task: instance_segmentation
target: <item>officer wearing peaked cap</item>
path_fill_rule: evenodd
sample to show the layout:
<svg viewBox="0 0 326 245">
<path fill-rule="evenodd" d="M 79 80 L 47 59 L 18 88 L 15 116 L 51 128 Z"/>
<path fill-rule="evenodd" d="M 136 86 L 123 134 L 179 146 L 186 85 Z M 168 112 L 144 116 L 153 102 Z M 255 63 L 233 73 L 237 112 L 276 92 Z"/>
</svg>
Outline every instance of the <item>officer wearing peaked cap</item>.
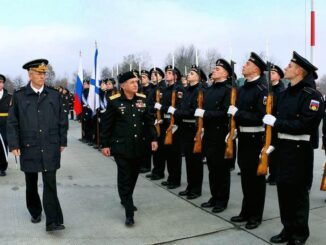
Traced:
<svg viewBox="0 0 326 245">
<path fill-rule="evenodd" d="M 174 132 L 172 138 L 172 145 L 165 145 L 164 143 L 167 129 L 170 124 L 171 114 L 173 114 L 173 108 L 171 108 L 172 103 L 172 95 L 175 90 L 176 96 L 176 104 L 174 109 L 179 108 L 179 106 L 183 97 L 184 91 L 183 87 L 176 82 L 179 77 L 179 72 L 174 66 L 174 68 L 169 64 L 165 69 L 166 73 L 165 75 L 167 86 L 162 92 L 162 97 L 160 103 L 156 102 L 154 105 L 155 109 L 160 111 L 162 116 L 161 134 L 158 140 L 159 144 L 159 148 L 155 155 L 154 153 L 153 163 L 154 167 L 152 171 L 151 179 L 156 180 L 164 178 L 165 163 L 167 166 L 168 173 L 169 175 L 167 180 L 160 183 L 170 189 L 174 189 L 180 186 L 181 178 L 181 164 L 182 162 L 180 144 L 180 132 L 177 125 L 179 124 L 178 120 L 175 120 Z"/>
<path fill-rule="evenodd" d="M 0 74 L 0 144 L 1 142 L 0 149 L 0 176 L 5 176 L 8 165 L 7 156 L 8 158 L 8 152 L 7 147 L 8 149 L 7 135 L 6 128 L 8 115 L 9 107 L 12 96 L 5 88 L 4 90 L 4 85 L 6 81 L 6 77 L 4 75 Z"/>
<path fill-rule="evenodd" d="M 203 170 L 202 154 L 193 152 L 195 143 L 194 139 L 196 135 L 197 129 L 197 123 L 196 118 L 194 114 L 197 107 L 197 102 L 199 91 L 203 91 L 203 87 L 201 81 L 206 79 L 205 73 L 199 68 L 194 64 L 187 76 L 187 80 L 189 81 L 189 86 L 185 89 L 184 94 L 179 107 L 174 112 L 175 118 L 180 121 L 180 136 L 182 149 L 185 156 L 187 176 L 187 188 L 183 191 L 179 192 L 179 195 L 188 197 L 186 199 L 194 199 L 200 197 L 202 192 Z"/>
<path fill-rule="evenodd" d="M 241 181 L 243 193 L 243 200 L 240 214 L 231 218 L 232 222 L 247 222 L 246 229 L 255 229 L 261 224 L 264 208 L 266 184 L 264 176 L 257 176 L 256 172 L 259 162 L 259 157 L 263 144 L 263 136 L 265 130 L 263 126 L 262 119 L 265 113 L 265 105 L 267 90 L 264 84 L 263 74 L 266 69 L 266 64 L 256 53 L 252 52 L 248 60 L 243 67 L 242 73 L 246 79 L 244 85 L 239 88 L 237 96 L 236 106 L 230 106 L 227 113 L 233 115 L 236 122 L 238 134 L 238 162 L 241 172 Z"/>
<path fill-rule="evenodd" d="M 152 150 L 155 151 L 158 146 L 156 140 L 156 133 L 154 125 L 154 117 L 149 112 L 145 100 L 147 96 L 137 93 L 138 89 L 138 78 L 135 72 L 130 71 L 120 75 L 119 80 L 121 92 L 110 97 L 108 102 L 107 109 L 103 115 L 102 120 L 102 131 L 101 138 L 103 155 L 108 156 L 113 155 L 118 168 L 118 190 L 121 201 L 121 203 L 125 208 L 126 219 L 125 223 L 128 227 L 134 224 L 134 212 L 136 209 L 133 200 L 133 193 L 138 176 L 140 167 L 145 151 L 145 129 L 147 128 L 150 132 L 150 138 Z"/>
<path fill-rule="evenodd" d="M 264 116 L 263 121 L 264 123 L 273 127 L 273 131 L 278 138 L 272 142 L 276 150 L 271 154 L 275 154 L 276 182 L 279 202 L 281 221 L 283 225 L 283 229 L 281 233 L 271 238 L 272 243 L 290 242 L 287 244 L 304 244 L 310 234 L 308 225 L 309 209 L 309 190 L 311 186 L 313 167 L 313 145 L 310 139 L 318 128 L 324 112 L 324 101 L 321 94 L 315 89 L 314 72 L 318 69 L 307 60 L 296 52 L 293 52 L 293 56 L 289 64 L 285 70 L 285 78 L 291 81 L 286 90 L 280 93 L 274 106 L 274 111 L 273 115 L 268 114 Z"/>
<path fill-rule="evenodd" d="M 211 197 L 207 202 L 201 204 L 201 206 L 205 208 L 213 208 L 212 211 L 218 213 L 224 211 L 227 207 L 230 194 L 230 169 L 229 162 L 224 156 L 226 144 L 225 143 L 225 138 L 228 132 L 228 118 L 227 111 L 230 104 L 230 96 L 231 86 L 228 84 L 234 71 L 231 66 L 225 59 L 218 59 L 216 62 L 216 66 L 212 71 L 212 76 L 213 84 L 205 91 L 204 102 L 204 106 L 203 110 L 197 109 L 195 114 L 203 118 L 205 131 L 203 139 L 203 152 L 206 156 L 209 173 L 209 182 Z"/>
<path fill-rule="evenodd" d="M 57 194 L 56 183 L 56 172 L 60 167 L 60 163 L 61 153 L 67 144 L 67 117 L 63 109 L 60 93 L 56 90 L 45 85 L 45 75 L 48 69 L 48 61 L 45 59 L 38 59 L 27 63 L 22 67 L 27 70 L 30 81 L 27 85 L 14 93 L 9 113 L 7 128 L 8 141 L 10 151 L 16 156 L 20 156 L 20 162 L 21 170 L 25 173 L 26 187 L 26 201 L 27 207 L 32 217 L 30 222 L 37 223 L 41 221 L 42 206 L 38 192 L 38 172 L 42 172 L 43 186 L 43 206 L 46 217 L 46 231 L 52 231 L 61 230 L 65 228 L 63 224 L 63 216 Z"/>
</svg>

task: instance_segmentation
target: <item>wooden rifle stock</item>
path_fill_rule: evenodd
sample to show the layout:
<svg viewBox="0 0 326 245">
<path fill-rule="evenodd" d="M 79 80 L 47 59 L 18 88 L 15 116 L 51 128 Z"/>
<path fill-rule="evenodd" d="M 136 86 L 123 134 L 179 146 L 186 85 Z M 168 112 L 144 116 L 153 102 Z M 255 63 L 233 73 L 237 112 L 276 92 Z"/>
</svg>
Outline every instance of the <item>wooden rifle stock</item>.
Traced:
<svg viewBox="0 0 326 245">
<path fill-rule="evenodd" d="M 265 143 L 261 153 L 259 164 L 257 170 L 257 175 L 259 176 L 263 176 L 267 175 L 268 163 L 268 156 L 267 151 L 270 145 L 271 145 L 272 135 L 272 126 L 268 125 L 267 124 L 265 131 Z M 273 96 L 271 80 L 270 79 L 271 65 L 268 61 L 268 78 L 269 90 L 266 102 L 266 114 L 272 114 L 273 102 Z"/>
<path fill-rule="evenodd" d="M 201 153 L 202 151 L 202 137 L 203 125 L 203 119 L 202 117 L 198 117 L 197 122 L 197 130 L 195 138 L 195 142 L 193 152 L 196 153 Z M 203 107 L 203 91 L 200 89 L 198 92 L 197 100 L 197 104 L 198 108 L 202 109 Z"/>
<path fill-rule="evenodd" d="M 233 149 L 234 149 L 233 145 L 233 141 L 235 133 L 236 125 L 235 121 L 234 116 L 231 116 L 230 121 L 230 125 L 229 136 L 226 143 L 225 155 L 225 159 L 231 159 L 234 157 L 234 153 Z M 231 101 L 230 105 L 235 105 L 236 101 L 236 88 L 234 87 L 232 87 L 231 92 Z"/>
<path fill-rule="evenodd" d="M 156 118 L 157 122 L 155 126 L 157 132 L 157 136 L 159 137 L 161 133 L 160 124 L 161 119 L 161 115 L 160 110 L 156 110 Z M 156 90 L 156 102 L 159 103 L 160 103 L 160 91 L 158 87 Z"/>
<path fill-rule="evenodd" d="M 232 159 L 234 156 L 234 150 L 233 143 L 236 127 L 236 123 L 233 115 L 230 117 L 229 128 L 229 136 L 226 143 L 225 153 L 224 157 L 226 158 L 224 159 Z M 234 61 L 231 61 L 231 65 L 233 73 L 232 74 L 232 86 L 230 100 L 230 105 L 231 105 L 235 106 L 236 102 L 237 92 L 235 81 L 234 67 L 235 63 Z"/>
<path fill-rule="evenodd" d="M 322 191 L 326 191 L 326 162 L 324 165 L 324 170 L 322 179 L 321 184 L 320 190 Z"/>
<path fill-rule="evenodd" d="M 167 145 L 171 145 L 173 141 L 173 137 L 172 130 L 174 124 L 175 118 L 174 120 L 174 115 L 171 114 L 169 127 L 167 129 L 166 133 L 165 140 L 164 144 Z M 176 91 L 174 90 L 172 91 L 171 106 L 174 107 L 175 107 L 176 99 Z"/>
</svg>

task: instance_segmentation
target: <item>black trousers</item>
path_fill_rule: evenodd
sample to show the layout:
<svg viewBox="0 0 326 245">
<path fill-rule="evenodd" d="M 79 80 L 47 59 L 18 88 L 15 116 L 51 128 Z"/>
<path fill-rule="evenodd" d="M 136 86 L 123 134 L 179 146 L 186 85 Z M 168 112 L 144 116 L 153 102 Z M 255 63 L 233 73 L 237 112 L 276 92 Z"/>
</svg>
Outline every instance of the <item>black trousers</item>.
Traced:
<svg viewBox="0 0 326 245">
<path fill-rule="evenodd" d="M 142 159 L 141 166 L 141 168 L 149 169 L 150 171 L 151 167 L 152 157 L 153 152 L 151 150 L 151 142 L 147 141 L 145 142 L 146 146 L 146 150 L 144 155 Z"/>
<path fill-rule="evenodd" d="M 1 142 L 0 143 L 0 171 L 6 171 L 8 166 L 8 163 L 6 158 L 5 151 L 3 148 L 3 146 Z M 4 138 L 4 143 L 6 150 L 7 155 L 8 153 L 8 151 L 7 142 Z"/>
<path fill-rule="evenodd" d="M 217 205 L 221 206 L 226 207 L 228 203 L 230 194 L 230 160 L 224 159 L 225 149 L 225 144 L 224 139 L 220 143 L 214 142 L 208 142 L 205 144 L 206 152 L 207 164 L 209 171 L 209 180 L 211 195 L 213 200 Z"/>
<path fill-rule="evenodd" d="M 49 171 L 47 172 L 42 172 L 43 184 L 43 206 L 46 217 L 46 225 L 53 223 L 59 224 L 63 224 L 64 221 L 62 212 L 58 197 L 57 198 L 56 177 L 56 171 Z M 42 213 L 42 208 L 41 201 L 38 192 L 38 173 L 31 173 L 25 172 L 26 188 L 26 201 L 27 207 L 32 217 L 36 217 Z"/>
<path fill-rule="evenodd" d="M 134 211 L 133 194 L 134 190 L 137 180 L 141 163 L 142 158 L 135 158 L 129 159 L 118 156 L 114 156 L 115 161 L 117 165 L 118 169 L 117 181 L 118 185 L 118 191 L 121 202 L 124 205 L 126 217 L 134 217 Z"/>
<path fill-rule="evenodd" d="M 180 142 L 180 133 L 179 128 L 173 135 L 173 141 L 172 145 L 165 145 L 164 143 L 165 137 L 165 133 L 168 125 L 162 124 L 161 130 L 161 134 L 158 140 L 159 146 L 157 151 L 153 155 L 153 168 L 152 173 L 161 177 L 164 177 L 165 163 L 167 166 L 168 173 L 169 175 L 167 181 L 173 184 L 180 184 L 181 180 L 181 172 L 182 162 Z"/>
<path fill-rule="evenodd" d="M 309 214 L 309 186 L 302 186 L 291 184 L 277 184 L 278 195 L 281 221 L 284 227 L 283 232 L 291 239 L 296 239 L 305 241 L 309 236 L 309 228 L 308 224 Z"/>
<path fill-rule="evenodd" d="M 266 185 L 265 176 L 257 176 L 257 169 L 259 162 L 259 155 L 263 146 L 262 133 L 239 133 L 238 150 L 238 161 L 241 172 L 241 183 L 242 187 L 243 195 L 242 207 L 240 215 L 246 218 L 261 221 L 263 214 L 265 199 Z"/>
<path fill-rule="evenodd" d="M 194 141 L 196 130 L 195 124 L 188 124 L 184 123 L 186 124 L 181 125 L 180 132 L 181 130 L 180 141 L 182 146 L 182 150 L 185 156 L 186 167 L 187 177 L 187 184 L 188 184 L 186 189 L 190 192 L 196 194 L 201 194 L 202 190 L 203 174 L 203 170 L 202 153 L 193 153 L 194 145 Z"/>
</svg>

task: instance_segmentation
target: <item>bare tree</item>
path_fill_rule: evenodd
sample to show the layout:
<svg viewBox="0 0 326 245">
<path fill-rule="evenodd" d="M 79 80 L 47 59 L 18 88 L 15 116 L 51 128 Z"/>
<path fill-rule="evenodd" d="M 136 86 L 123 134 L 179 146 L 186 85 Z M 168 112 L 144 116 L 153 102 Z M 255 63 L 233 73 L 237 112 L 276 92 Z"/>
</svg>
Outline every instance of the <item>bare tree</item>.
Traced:
<svg viewBox="0 0 326 245">
<path fill-rule="evenodd" d="M 202 66 L 204 71 L 208 74 L 210 73 L 213 67 L 215 67 L 217 59 L 221 58 L 221 56 L 217 49 L 210 49 L 206 51 L 206 55 Z"/>
<path fill-rule="evenodd" d="M 46 85 L 53 86 L 54 86 L 55 82 L 55 76 L 56 76 L 52 66 L 51 64 L 48 64 L 48 69 L 46 81 L 45 80 Z"/>
<path fill-rule="evenodd" d="M 323 94 L 321 95 L 326 95 L 326 75 L 323 75 L 319 80 L 318 78 L 317 85 L 317 89 Z"/>
<path fill-rule="evenodd" d="M 112 70 L 111 70 L 107 67 L 103 67 L 103 69 L 101 71 L 101 79 L 109 78 L 112 77 Z"/>
<path fill-rule="evenodd" d="M 15 89 L 15 86 L 13 82 L 10 78 L 11 77 L 6 77 L 6 81 L 4 87 L 11 95 L 14 91 Z"/>
<path fill-rule="evenodd" d="M 19 76 L 14 79 L 13 80 L 14 87 L 15 89 L 19 89 L 21 87 L 25 85 L 25 83 L 22 79 L 21 76 Z"/>
</svg>

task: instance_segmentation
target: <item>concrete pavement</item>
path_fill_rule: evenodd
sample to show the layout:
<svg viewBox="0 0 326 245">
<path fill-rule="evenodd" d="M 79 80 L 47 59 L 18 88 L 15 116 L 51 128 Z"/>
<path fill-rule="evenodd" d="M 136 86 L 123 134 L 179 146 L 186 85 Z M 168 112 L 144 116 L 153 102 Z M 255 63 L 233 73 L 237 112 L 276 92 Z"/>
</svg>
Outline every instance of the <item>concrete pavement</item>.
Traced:
<svg viewBox="0 0 326 245">
<path fill-rule="evenodd" d="M 139 210 L 135 214 L 136 225 L 132 228 L 126 228 L 124 224 L 124 211 L 120 203 L 117 191 L 116 176 L 116 165 L 112 158 L 107 158 L 103 156 L 96 150 L 78 141 L 80 134 L 80 126 L 75 122 L 70 121 L 70 125 L 68 147 L 62 155 L 62 167 L 58 172 L 58 193 L 65 220 L 66 230 L 51 234 L 45 232 L 44 214 L 41 224 L 32 224 L 25 203 L 25 186 L 23 173 L 15 169 L 14 158 L 10 155 L 9 166 L 6 177 L 0 177 L 0 244 L 121 244 L 252 244 L 250 245 L 269 244 L 269 238 L 277 233 L 282 229 L 275 186 L 267 186 L 266 204 L 264 214 L 264 220 L 261 226 L 254 230 L 246 230 L 243 225 L 239 226 L 230 222 L 229 219 L 240 212 L 242 196 L 240 177 L 236 174 L 238 170 L 232 171 L 231 190 L 231 196 L 228 208 L 221 214 L 212 214 L 209 209 L 200 209 L 200 204 L 210 198 L 206 164 L 203 191 L 203 195 L 199 198 L 191 201 L 179 197 L 177 193 L 186 187 L 185 167 L 183 163 L 183 171 L 182 186 L 177 189 L 170 191 L 160 185 L 161 181 L 149 181 L 141 174 L 138 180 L 134 196 L 134 201 Z M 319 191 L 322 169 L 322 164 L 325 160 L 324 152 L 320 150 L 315 150 L 315 176 L 310 198 L 311 202 L 310 222 L 311 236 L 306 244 L 325 244 L 324 240 L 326 228 L 326 205 L 324 201 L 326 193 Z M 39 193 L 42 194 L 42 181 L 39 181 Z"/>
</svg>

